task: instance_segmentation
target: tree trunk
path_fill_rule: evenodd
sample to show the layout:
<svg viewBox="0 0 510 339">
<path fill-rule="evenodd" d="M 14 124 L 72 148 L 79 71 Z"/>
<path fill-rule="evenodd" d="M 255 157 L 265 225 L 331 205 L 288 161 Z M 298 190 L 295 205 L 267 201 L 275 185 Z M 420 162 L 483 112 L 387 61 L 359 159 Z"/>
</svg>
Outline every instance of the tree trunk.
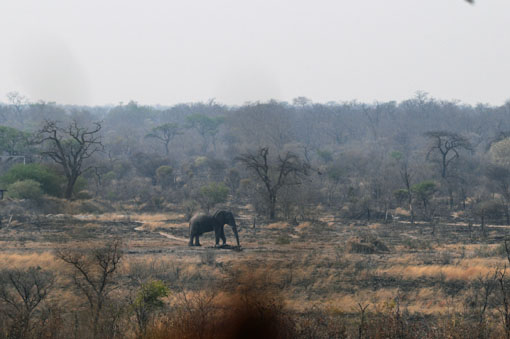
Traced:
<svg viewBox="0 0 510 339">
<path fill-rule="evenodd" d="M 414 211 L 412 201 L 412 197 L 410 192 L 408 192 L 409 197 L 408 200 L 409 207 L 411 220 L 411 224 L 414 224 Z"/>
<path fill-rule="evenodd" d="M 70 177 L 69 176 L 65 193 L 65 199 L 70 200 L 71 200 L 74 188 L 74 186 L 77 180 L 78 176 L 74 176 L 74 175 Z"/>
<path fill-rule="evenodd" d="M 505 213 L 506 221 L 506 225 L 510 225 L 510 214 L 509 207 L 508 203 L 505 203 Z"/>
<path fill-rule="evenodd" d="M 487 236 L 486 232 L 485 223 L 485 218 L 484 211 L 482 211 L 481 220 L 481 225 L 480 225 L 483 236 L 485 237 Z"/>
<path fill-rule="evenodd" d="M 276 195 L 272 193 L 270 193 L 269 200 L 270 216 L 270 220 L 275 220 L 276 212 Z"/>
</svg>

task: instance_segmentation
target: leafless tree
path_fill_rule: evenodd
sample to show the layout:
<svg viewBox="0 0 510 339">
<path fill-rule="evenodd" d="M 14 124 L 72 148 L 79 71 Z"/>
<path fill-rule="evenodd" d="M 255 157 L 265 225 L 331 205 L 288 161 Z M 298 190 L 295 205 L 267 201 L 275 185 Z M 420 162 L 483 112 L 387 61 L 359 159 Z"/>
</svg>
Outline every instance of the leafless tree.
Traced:
<svg viewBox="0 0 510 339">
<path fill-rule="evenodd" d="M 93 167 L 87 166 L 83 163 L 95 153 L 104 149 L 99 132 L 101 129 L 101 122 L 95 122 L 92 127 L 87 127 L 79 126 L 77 122 L 73 121 L 63 128 L 57 121 L 46 121 L 38 133 L 38 142 L 47 144 L 47 148 L 43 153 L 57 163 L 63 170 L 67 180 L 67 184 L 64 197 L 67 199 L 71 199 L 76 181 L 81 174 Z"/>
<path fill-rule="evenodd" d="M 45 300 L 54 285 L 54 275 L 50 272 L 41 270 L 39 267 L 31 267 L 25 270 L 19 269 L 4 270 L 0 274 L 0 301 L 7 305 L 4 309 L 7 315 L 12 321 L 12 326 L 9 337 L 18 338 L 26 338 L 31 328 L 31 321 L 36 310 L 43 300 Z"/>
<path fill-rule="evenodd" d="M 447 171 L 451 168 L 452 163 L 459 158 L 459 151 L 463 149 L 465 150 L 472 151 L 473 149 L 469 141 L 464 137 L 456 133 L 444 131 L 430 131 L 424 134 L 432 141 L 427 154 L 427 159 L 433 152 L 439 153 L 441 176 L 444 180 L 451 174 Z"/>
<path fill-rule="evenodd" d="M 400 152 L 393 152 L 392 157 L 397 161 L 399 169 L 399 173 L 402 181 L 405 187 L 405 191 L 406 191 L 411 220 L 411 223 L 414 224 L 415 215 L 414 214 L 413 196 L 412 185 L 413 174 L 410 168 L 409 163 L 409 158 L 407 155 Z"/>
<path fill-rule="evenodd" d="M 116 286 L 115 275 L 118 270 L 120 261 L 122 257 L 122 244 L 120 240 L 115 240 L 108 243 L 103 247 L 90 250 L 85 253 L 79 250 L 61 249 L 56 252 L 56 256 L 71 267 L 72 271 L 72 277 L 75 287 L 86 297 L 91 315 L 92 319 L 92 329 L 94 338 L 98 338 L 99 334 L 99 329 L 100 317 L 108 300 L 109 295 Z"/>
<path fill-rule="evenodd" d="M 451 180 L 453 177 L 451 169 L 455 161 L 459 160 L 461 150 L 473 151 L 473 148 L 468 139 L 456 133 L 445 131 L 430 131 L 425 133 L 425 136 L 431 140 L 427 155 L 427 159 L 434 153 L 439 154 L 439 163 L 441 178 L 446 181 L 448 189 L 449 201 L 450 208 L 453 208 L 453 190 Z"/>
<path fill-rule="evenodd" d="M 279 190 L 284 186 L 301 184 L 302 178 L 309 175 L 310 165 L 302 161 L 299 156 L 291 152 L 287 152 L 283 155 L 278 155 L 276 160 L 269 159 L 269 148 L 263 147 L 254 152 L 246 153 L 235 158 L 242 163 L 248 169 L 254 172 L 263 183 L 267 193 L 267 199 L 269 207 L 269 219 L 274 220 L 276 216 L 276 203 Z"/>
<path fill-rule="evenodd" d="M 10 92 L 6 95 L 9 103 L 12 108 L 14 113 L 15 113 L 15 118 L 19 124 L 23 121 L 23 113 L 25 109 L 29 103 L 28 99 L 26 97 L 15 91 L 14 92 Z"/>
</svg>

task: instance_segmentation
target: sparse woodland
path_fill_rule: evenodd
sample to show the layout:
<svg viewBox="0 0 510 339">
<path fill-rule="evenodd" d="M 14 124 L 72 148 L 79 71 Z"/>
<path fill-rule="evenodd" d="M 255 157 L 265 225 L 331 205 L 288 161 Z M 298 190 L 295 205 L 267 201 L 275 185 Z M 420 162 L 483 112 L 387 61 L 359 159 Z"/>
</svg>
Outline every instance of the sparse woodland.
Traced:
<svg viewBox="0 0 510 339">
<path fill-rule="evenodd" d="M 497 107 L 485 105 L 470 106 L 452 101 L 440 101 L 422 92 L 403 102 L 335 102 L 316 104 L 303 97 L 288 103 L 274 101 L 231 107 L 214 102 L 183 104 L 170 107 L 148 107 L 132 102 L 109 107 L 81 107 L 31 101 L 13 92 L 0 107 L 0 189 L 7 190 L 0 205 L 0 338 L 237 338 L 253 332 L 257 337 L 302 338 L 510 338 L 510 243 L 506 241 L 510 227 L 510 103 Z M 195 212 L 212 212 L 219 208 L 231 210 L 239 221 L 242 252 L 211 249 L 212 238 L 204 237 L 203 248 L 187 248 L 188 221 Z M 226 227 L 228 242 L 233 236 Z"/>
</svg>

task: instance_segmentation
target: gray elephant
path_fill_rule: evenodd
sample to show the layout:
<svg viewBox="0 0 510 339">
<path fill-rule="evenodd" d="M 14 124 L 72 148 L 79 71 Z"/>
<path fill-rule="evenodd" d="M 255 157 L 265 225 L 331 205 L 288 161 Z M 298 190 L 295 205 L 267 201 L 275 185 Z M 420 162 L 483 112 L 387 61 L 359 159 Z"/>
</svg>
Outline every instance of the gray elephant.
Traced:
<svg viewBox="0 0 510 339">
<path fill-rule="evenodd" d="M 189 226 L 189 246 L 201 246 L 199 242 L 199 236 L 206 232 L 215 231 L 215 242 L 216 246 L 219 246 L 219 239 L 221 238 L 224 246 L 226 242 L 224 231 L 224 225 L 227 224 L 231 226 L 237 241 L 237 246 L 240 246 L 236 223 L 232 212 L 226 211 L 218 211 L 213 215 L 211 216 L 203 214 L 197 214 L 191 218 Z"/>
</svg>

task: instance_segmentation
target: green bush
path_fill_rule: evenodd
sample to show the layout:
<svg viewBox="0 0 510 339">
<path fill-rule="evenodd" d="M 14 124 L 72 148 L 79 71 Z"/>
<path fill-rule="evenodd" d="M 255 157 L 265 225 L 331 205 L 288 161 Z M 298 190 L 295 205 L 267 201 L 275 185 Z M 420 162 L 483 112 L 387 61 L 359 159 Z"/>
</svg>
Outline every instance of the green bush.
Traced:
<svg viewBox="0 0 510 339">
<path fill-rule="evenodd" d="M 164 306 L 162 298 L 169 296 L 170 291 L 160 279 L 143 284 L 140 288 L 133 303 L 133 310 L 134 310 L 139 328 L 140 334 L 145 334 L 147 327 L 154 315 L 156 311 Z"/>
<path fill-rule="evenodd" d="M 62 193 L 62 185 L 65 181 L 65 178 L 57 174 L 50 168 L 40 164 L 33 163 L 25 165 L 21 164 L 14 165 L 8 170 L 6 174 L 0 177 L 0 183 L 6 186 L 13 184 L 20 181 L 32 180 L 38 182 L 43 192 L 49 195 L 59 197 Z"/>
<path fill-rule="evenodd" d="M 208 210 L 213 207 L 217 204 L 226 202 L 228 197 L 229 189 L 222 183 L 213 182 L 209 184 L 200 188 L 200 194 L 199 199 L 202 205 Z"/>
<path fill-rule="evenodd" d="M 41 184 L 31 179 L 26 179 L 28 180 L 19 181 L 12 184 L 8 186 L 8 196 L 15 199 L 26 199 L 37 200 L 41 198 L 43 194 L 43 192 L 41 188 Z"/>
<path fill-rule="evenodd" d="M 157 168 L 156 173 L 157 182 L 164 188 L 166 188 L 172 185 L 174 180 L 173 169 L 171 166 L 164 165 Z"/>
</svg>

